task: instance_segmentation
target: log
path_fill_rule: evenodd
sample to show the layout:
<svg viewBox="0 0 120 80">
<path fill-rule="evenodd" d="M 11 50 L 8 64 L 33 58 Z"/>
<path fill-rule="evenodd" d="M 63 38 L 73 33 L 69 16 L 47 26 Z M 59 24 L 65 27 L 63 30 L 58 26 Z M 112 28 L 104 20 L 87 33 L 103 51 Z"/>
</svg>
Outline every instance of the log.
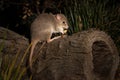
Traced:
<svg viewBox="0 0 120 80">
<path fill-rule="evenodd" d="M 35 80 L 40 80 L 38 79 L 45 80 L 114 80 L 115 73 L 119 63 L 119 58 L 117 50 L 115 45 L 113 41 L 105 32 L 97 30 L 92 29 L 90 30 L 81 32 L 74 34 L 71 36 L 69 36 L 66 38 L 56 40 L 45 46 L 40 52 L 41 56 L 38 58 L 34 64 L 34 76 L 33 76 Z"/>
<path fill-rule="evenodd" d="M 48 44 L 45 44 L 43 48 L 41 49 L 40 50 L 41 43 L 38 43 L 35 49 L 33 59 L 37 57 L 33 64 L 32 74 L 33 76 L 33 80 L 114 80 L 115 73 L 119 63 L 119 57 L 117 49 L 113 41 L 110 36 L 108 36 L 105 32 L 93 29 L 90 29 L 90 30 L 79 32 L 67 37 L 58 39 Z M 3 28 L 0 27 L 0 44 L 4 43 L 4 47 L 2 49 L 2 62 L 1 69 L 3 69 L 5 65 L 6 61 L 6 56 L 10 59 L 9 61 L 14 59 L 16 54 L 19 53 L 20 53 L 17 61 L 15 66 L 17 67 L 17 66 L 20 62 L 25 52 L 29 45 L 29 40 L 22 36 L 7 29 Z M 23 62 L 21 67 L 28 67 L 28 63 L 29 51 L 24 61 Z M 29 72 L 28 74 L 27 70 L 22 80 L 27 80 Z M 27 74 L 27 78 L 26 77 Z"/>
</svg>

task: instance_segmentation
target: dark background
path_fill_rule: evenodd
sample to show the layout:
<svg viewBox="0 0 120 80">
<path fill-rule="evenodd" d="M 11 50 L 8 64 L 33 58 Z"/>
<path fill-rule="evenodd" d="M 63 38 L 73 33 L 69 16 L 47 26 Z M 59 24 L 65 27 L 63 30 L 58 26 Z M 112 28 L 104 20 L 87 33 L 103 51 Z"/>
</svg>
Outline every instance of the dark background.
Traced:
<svg viewBox="0 0 120 80">
<path fill-rule="evenodd" d="M 119 52 L 120 52 L 120 0 L 0 0 L 0 26 L 7 28 L 20 34 L 28 38 L 30 38 L 30 26 L 32 22 L 38 14 L 43 12 L 43 11 L 48 13 L 50 12 L 54 14 L 59 13 L 63 13 L 67 16 L 70 26 L 70 28 L 69 33 L 72 34 L 79 31 L 88 29 L 89 28 L 96 28 L 104 31 L 110 35 L 114 41 L 117 47 Z M 82 29 L 79 28 L 79 22 L 77 17 L 80 15 L 81 16 L 83 27 L 82 25 Z M 120 73 L 120 69 L 118 69 L 117 77 L 118 76 L 120 76 L 119 71 Z"/>
</svg>

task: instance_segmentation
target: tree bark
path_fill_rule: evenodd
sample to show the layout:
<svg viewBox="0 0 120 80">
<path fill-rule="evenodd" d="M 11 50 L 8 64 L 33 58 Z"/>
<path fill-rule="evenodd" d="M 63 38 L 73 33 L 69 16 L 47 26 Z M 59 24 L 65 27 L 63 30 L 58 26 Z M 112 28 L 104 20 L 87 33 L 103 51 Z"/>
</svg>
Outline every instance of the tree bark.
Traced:
<svg viewBox="0 0 120 80">
<path fill-rule="evenodd" d="M 79 32 L 67 37 L 58 39 L 48 44 L 46 44 L 40 50 L 40 46 L 43 45 L 39 43 L 36 47 L 34 51 L 34 54 L 33 59 L 38 58 L 34 61 L 33 66 L 32 72 L 33 78 L 33 80 L 114 80 L 115 73 L 119 63 L 119 56 L 115 45 L 113 41 L 105 32 L 93 29 L 90 29 L 90 30 Z M 29 44 L 28 39 L 25 38 L 13 32 L 3 28 L 0 28 L 0 38 L 0 44 L 4 42 L 4 46 L 1 52 L 2 52 L 2 68 L 4 67 L 6 62 L 5 57 L 7 55 L 9 55 L 9 59 L 11 59 L 14 57 L 10 55 L 16 54 L 19 49 L 20 49 L 20 55 L 23 55 L 25 52 Z M 25 64 L 28 63 L 27 61 L 29 54 L 26 57 L 24 63 L 24 66 L 26 66 Z M 19 63 L 20 61 L 22 57 L 21 56 L 18 60 Z M 13 46 L 14 44 L 14 47 L 10 47 Z"/>
</svg>

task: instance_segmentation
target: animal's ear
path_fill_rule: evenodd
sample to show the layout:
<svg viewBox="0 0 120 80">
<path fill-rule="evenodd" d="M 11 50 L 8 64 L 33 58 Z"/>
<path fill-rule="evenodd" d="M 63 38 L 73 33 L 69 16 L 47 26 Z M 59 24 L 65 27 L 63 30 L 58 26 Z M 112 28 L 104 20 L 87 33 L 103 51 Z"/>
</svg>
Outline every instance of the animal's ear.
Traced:
<svg viewBox="0 0 120 80">
<path fill-rule="evenodd" d="M 59 20 L 61 19 L 61 15 L 60 14 L 56 14 L 56 19 Z"/>
</svg>

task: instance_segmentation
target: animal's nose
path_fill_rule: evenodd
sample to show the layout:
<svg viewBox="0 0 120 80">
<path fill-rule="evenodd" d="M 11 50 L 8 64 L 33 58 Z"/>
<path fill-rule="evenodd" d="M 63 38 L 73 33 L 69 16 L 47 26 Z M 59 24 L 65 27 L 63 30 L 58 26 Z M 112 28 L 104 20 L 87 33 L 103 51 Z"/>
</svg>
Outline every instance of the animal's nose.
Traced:
<svg viewBox="0 0 120 80">
<path fill-rule="evenodd" d="M 66 30 L 70 27 L 68 26 L 67 26 L 63 29 Z"/>
</svg>

